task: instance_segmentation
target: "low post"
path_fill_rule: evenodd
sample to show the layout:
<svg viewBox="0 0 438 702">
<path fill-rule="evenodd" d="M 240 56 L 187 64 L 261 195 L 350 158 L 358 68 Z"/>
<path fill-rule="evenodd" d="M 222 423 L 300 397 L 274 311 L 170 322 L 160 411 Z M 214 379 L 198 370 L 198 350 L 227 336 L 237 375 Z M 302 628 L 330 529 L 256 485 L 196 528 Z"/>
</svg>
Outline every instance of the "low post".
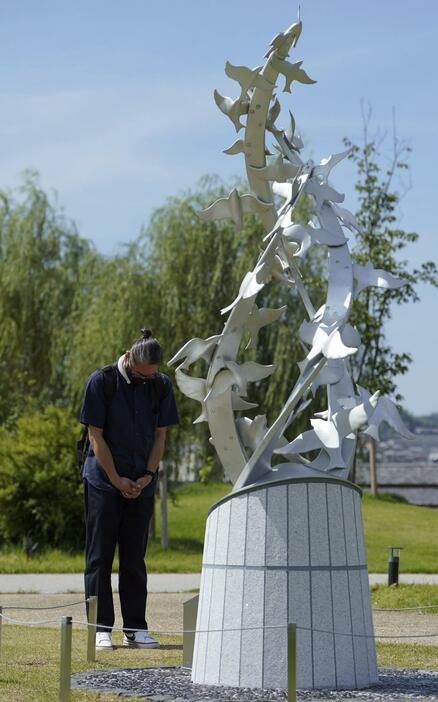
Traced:
<svg viewBox="0 0 438 702">
<path fill-rule="evenodd" d="M 398 585 L 399 581 L 399 568 L 400 552 L 402 549 L 402 547 L 395 547 L 391 546 L 387 548 L 389 553 L 388 558 L 388 586 Z"/>
<path fill-rule="evenodd" d="M 0 659 L 1 657 L 1 652 L 2 634 L 2 626 L 3 618 L 2 616 L 3 612 L 3 608 L 4 607 L 0 606 Z"/>
<path fill-rule="evenodd" d="M 61 619 L 61 643 L 60 666 L 60 679 L 59 702 L 69 702 L 70 698 L 71 668 L 72 642 L 72 617 L 68 616 Z"/>
<path fill-rule="evenodd" d="M 296 670 L 296 623 L 288 623 L 287 642 L 288 677 L 288 702 L 296 702 L 296 681 L 297 677 Z"/>
<path fill-rule="evenodd" d="M 166 462 L 162 461 L 160 468 L 160 489 L 161 511 L 161 543 L 164 549 L 168 549 L 169 545 L 168 534 L 168 526 L 167 503 L 168 482 L 167 467 Z"/>
<path fill-rule="evenodd" d="M 87 662 L 95 662 L 96 658 L 96 635 L 97 613 L 97 596 L 90 596 L 88 602 L 88 624 L 87 651 Z"/>
<path fill-rule="evenodd" d="M 377 478 L 377 472 L 376 449 L 376 442 L 373 437 L 369 437 L 368 445 L 369 453 L 370 482 L 370 492 L 373 497 L 377 497 L 378 493 Z"/>
<path fill-rule="evenodd" d="M 197 595 L 183 603 L 183 667 L 192 668 L 196 625 L 199 595 Z"/>
</svg>

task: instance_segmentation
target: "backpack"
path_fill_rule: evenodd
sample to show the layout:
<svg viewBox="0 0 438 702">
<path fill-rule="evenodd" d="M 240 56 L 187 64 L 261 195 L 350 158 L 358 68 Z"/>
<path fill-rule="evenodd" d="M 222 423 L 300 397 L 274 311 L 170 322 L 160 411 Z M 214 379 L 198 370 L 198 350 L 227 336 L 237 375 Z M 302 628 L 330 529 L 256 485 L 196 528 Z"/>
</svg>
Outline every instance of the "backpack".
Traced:
<svg viewBox="0 0 438 702">
<path fill-rule="evenodd" d="M 113 365 L 105 365 L 100 371 L 103 377 L 103 388 L 105 400 L 107 411 L 115 395 L 117 387 L 117 368 Z M 82 475 L 85 462 L 89 449 L 90 444 L 88 431 L 88 427 L 84 426 L 82 430 L 81 436 L 77 443 L 77 462 L 80 473 Z M 152 385 L 154 393 L 154 415 L 158 415 L 160 403 L 164 395 L 164 382 L 159 372 L 156 377 L 150 381 Z"/>
</svg>

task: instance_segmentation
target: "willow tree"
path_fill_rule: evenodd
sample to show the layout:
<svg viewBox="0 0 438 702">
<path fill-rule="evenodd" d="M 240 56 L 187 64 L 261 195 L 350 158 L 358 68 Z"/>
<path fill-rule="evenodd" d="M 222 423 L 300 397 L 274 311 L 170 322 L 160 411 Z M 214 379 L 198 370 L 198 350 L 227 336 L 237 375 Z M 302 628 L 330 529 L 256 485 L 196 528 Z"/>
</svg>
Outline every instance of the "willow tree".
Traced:
<svg viewBox="0 0 438 702">
<path fill-rule="evenodd" d="M 106 257 L 92 250 L 82 261 L 78 274 L 78 279 L 68 324 L 64 329 L 62 335 L 62 344 L 64 349 L 65 393 L 67 399 L 77 414 L 81 403 L 85 381 L 92 371 L 107 364 L 112 363 L 127 349 L 131 347 L 133 340 L 139 336 L 141 326 L 154 323 L 154 307 L 151 296 L 152 284 L 152 277 L 143 262 L 137 260 L 127 251 L 111 257 Z"/>
<path fill-rule="evenodd" d="M 35 175 L 29 174 L 18 192 L 0 192 L 0 379 L 2 390 L 0 401 L 0 421 L 11 419 L 19 415 L 24 405 L 32 400 L 44 403 L 58 397 L 62 392 L 62 350 L 59 345 L 62 329 L 70 313 L 80 262 L 89 249 L 89 244 L 79 237 L 74 225 L 65 218 L 55 199 L 50 199 L 41 188 Z"/>
</svg>

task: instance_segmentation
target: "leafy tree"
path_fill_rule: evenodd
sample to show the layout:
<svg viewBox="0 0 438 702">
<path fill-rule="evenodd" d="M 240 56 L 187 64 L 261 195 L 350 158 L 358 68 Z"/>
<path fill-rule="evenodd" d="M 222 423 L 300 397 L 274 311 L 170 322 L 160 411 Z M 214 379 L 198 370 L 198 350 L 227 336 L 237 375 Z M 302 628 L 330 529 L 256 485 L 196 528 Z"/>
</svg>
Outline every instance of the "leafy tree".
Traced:
<svg viewBox="0 0 438 702">
<path fill-rule="evenodd" d="M 105 257 L 92 251 L 82 260 L 78 273 L 78 282 L 72 304 L 71 313 L 62 335 L 66 381 L 65 397 L 77 415 L 79 413 L 85 382 L 92 371 L 116 360 L 127 349 L 132 345 L 133 340 L 139 336 L 141 327 L 150 325 L 154 330 L 153 277 L 143 262 L 135 259 L 128 251 L 112 257 Z"/>
<path fill-rule="evenodd" d="M 83 500 L 81 494 L 81 482 L 75 459 L 74 447 L 77 430 L 77 420 L 69 410 L 49 405 L 43 410 L 26 409 L 13 427 L 0 427 L 0 543 L 20 543 L 25 539 L 54 547 L 79 548 L 83 545 L 84 532 L 83 521 Z"/>
<path fill-rule="evenodd" d="M 11 420 L 20 413 L 30 398 L 43 403 L 60 396 L 63 379 L 61 351 L 59 340 L 63 325 L 69 314 L 77 278 L 80 260 L 90 248 L 89 244 L 79 237 L 73 224 L 67 221 L 59 209 L 40 188 L 35 174 L 28 174 L 18 194 L 18 198 L 7 192 L 0 192 L 0 380 L 2 391 L 0 402 L 0 421 Z"/>
<path fill-rule="evenodd" d="M 394 350 L 386 336 L 386 324 L 391 317 L 395 306 L 420 301 L 417 290 L 419 283 L 428 283 L 438 288 L 438 271 L 434 261 L 427 261 L 413 268 L 406 257 L 406 248 L 419 239 L 418 233 L 405 231 L 398 226 L 398 208 L 404 193 L 397 189 L 397 175 L 409 170 L 408 157 L 411 148 L 397 138 L 394 125 L 392 156 L 388 166 L 383 165 L 378 139 L 369 136 L 371 109 L 363 115 L 364 132 L 362 145 L 354 144 L 345 138 L 346 145 L 352 147 L 351 158 L 357 166 L 358 179 L 355 186 L 359 199 L 359 206 L 356 215 L 361 230 L 356 236 L 353 254 L 354 262 L 363 265 L 370 261 L 374 268 L 386 270 L 406 281 L 406 285 L 397 289 L 385 290 L 367 287 L 354 302 L 351 319 L 359 331 L 362 341 L 362 347 L 351 359 L 354 380 L 358 384 L 374 390 L 379 389 L 382 394 L 393 395 L 398 402 L 403 399 L 397 388 L 397 376 L 405 374 L 409 369 L 412 358 L 409 352 Z M 371 457 L 374 453 L 374 443 L 371 438 Z"/>
</svg>

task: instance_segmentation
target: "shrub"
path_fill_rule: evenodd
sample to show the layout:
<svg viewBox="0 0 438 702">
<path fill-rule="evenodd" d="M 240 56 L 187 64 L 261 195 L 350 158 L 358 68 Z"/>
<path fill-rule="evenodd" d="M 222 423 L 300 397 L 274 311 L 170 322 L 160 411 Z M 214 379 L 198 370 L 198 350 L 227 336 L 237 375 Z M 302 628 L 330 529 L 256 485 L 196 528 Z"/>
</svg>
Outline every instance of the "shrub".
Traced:
<svg viewBox="0 0 438 702">
<path fill-rule="evenodd" d="M 0 427 L 0 541 L 4 543 L 20 543 L 27 538 L 44 546 L 78 549 L 83 545 L 84 527 L 81 479 L 76 465 L 75 444 L 78 434 L 78 423 L 69 410 L 51 405 L 42 410 L 27 410 L 12 427 Z"/>
</svg>

